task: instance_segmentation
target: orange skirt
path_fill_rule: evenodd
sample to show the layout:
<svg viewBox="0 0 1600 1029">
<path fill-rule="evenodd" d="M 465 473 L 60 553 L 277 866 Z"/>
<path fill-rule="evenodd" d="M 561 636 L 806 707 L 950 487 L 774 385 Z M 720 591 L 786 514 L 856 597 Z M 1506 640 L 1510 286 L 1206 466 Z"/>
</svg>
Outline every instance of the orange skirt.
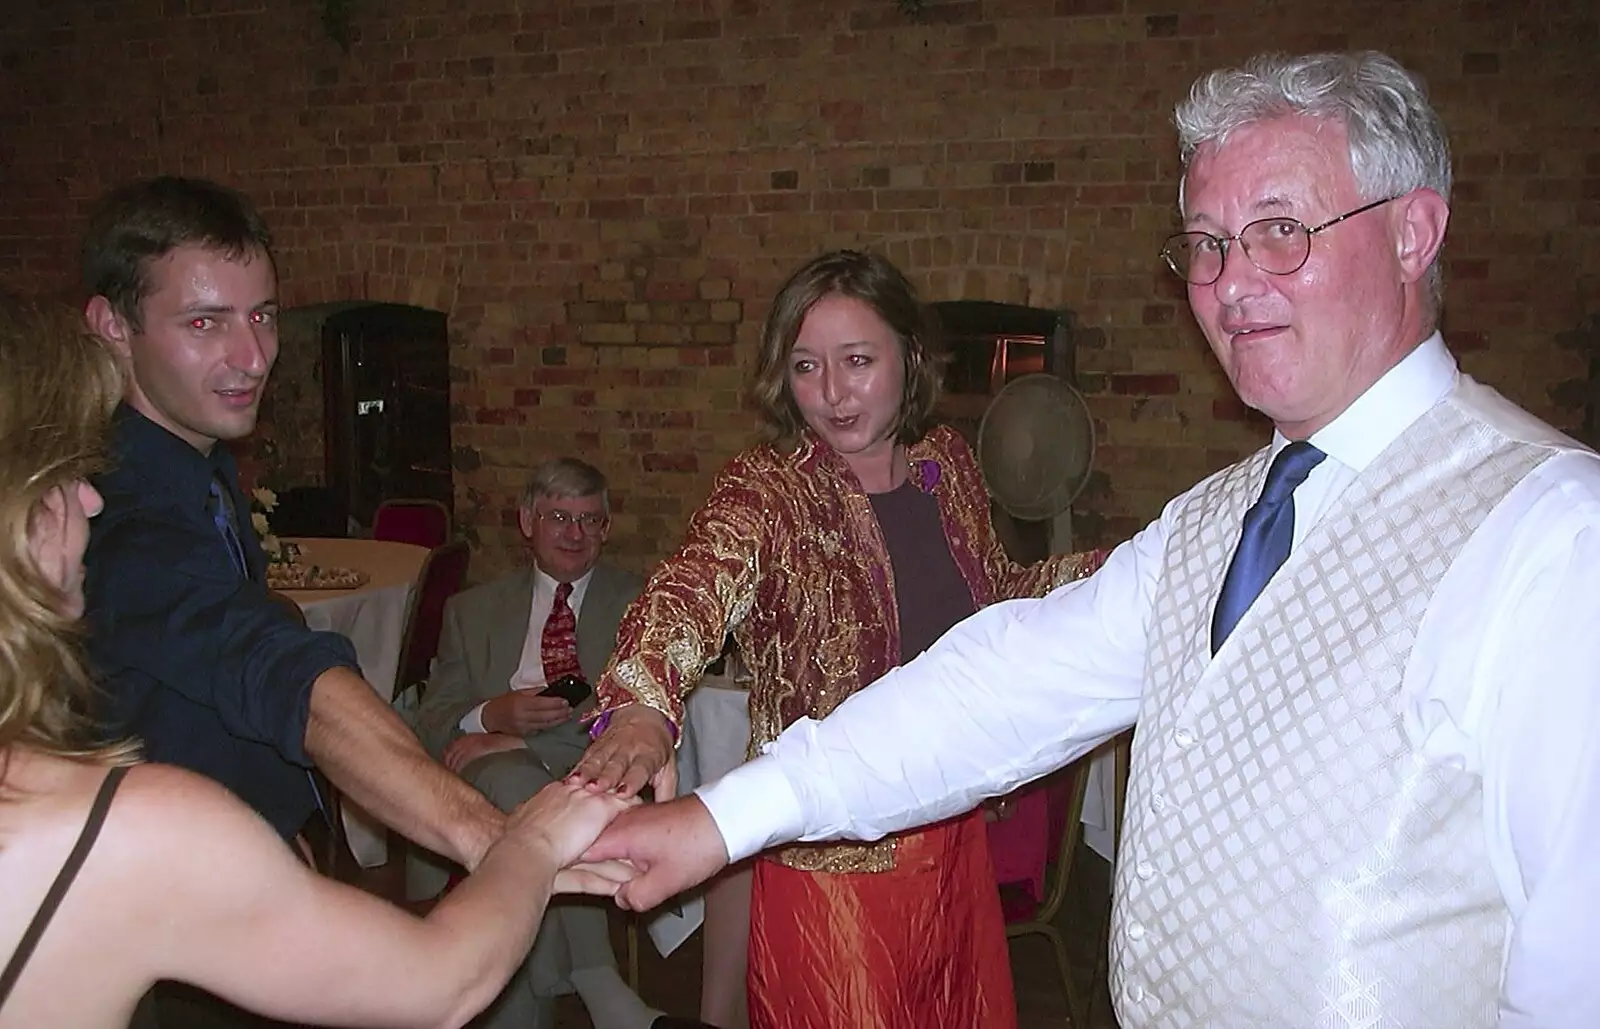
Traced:
<svg viewBox="0 0 1600 1029">
<path fill-rule="evenodd" d="M 751 1029 L 1016 1029 L 1016 1015 L 1007 944 L 981 813 L 974 813 L 898 839 L 895 869 L 890 872 L 834 875 L 795 870 L 772 861 L 757 860 L 754 871 L 748 977 Z"/>
</svg>

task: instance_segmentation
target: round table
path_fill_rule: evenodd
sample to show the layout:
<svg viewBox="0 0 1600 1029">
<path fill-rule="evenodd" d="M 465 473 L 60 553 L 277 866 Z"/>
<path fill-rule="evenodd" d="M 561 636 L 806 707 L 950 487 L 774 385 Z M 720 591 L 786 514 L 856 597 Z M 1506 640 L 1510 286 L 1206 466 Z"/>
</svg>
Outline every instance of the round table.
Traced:
<svg viewBox="0 0 1600 1029">
<path fill-rule="evenodd" d="M 744 762 L 750 733 L 747 689 L 735 685 L 730 676 L 707 674 L 685 699 L 685 716 L 682 735 L 675 755 L 678 771 L 678 795 L 685 795 L 709 783 Z M 704 896 L 697 887 L 663 904 L 649 919 L 646 929 L 661 956 L 670 956 L 704 921 Z"/>
<path fill-rule="evenodd" d="M 393 701 L 402 639 L 413 590 L 429 550 L 410 544 L 378 540 L 325 538 L 294 538 L 285 541 L 299 546 L 301 564 L 356 569 L 370 577 L 362 587 L 346 590 L 283 590 L 303 611 L 310 628 L 337 632 L 349 638 L 355 646 L 363 676 L 386 702 Z"/>
<path fill-rule="evenodd" d="M 363 676 L 385 702 L 393 702 L 403 637 L 413 591 L 429 549 L 400 542 L 334 538 L 294 538 L 285 540 L 299 547 L 301 564 L 355 569 L 368 574 L 368 581 L 359 588 L 344 590 L 282 590 L 300 607 L 311 629 L 338 632 L 353 642 Z M 347 841 L 359 865 L 369 868 L 384 864 L 387 859 L 386 829 L 357 805 L 347 800 L 341 806 Z"/>
</svg>

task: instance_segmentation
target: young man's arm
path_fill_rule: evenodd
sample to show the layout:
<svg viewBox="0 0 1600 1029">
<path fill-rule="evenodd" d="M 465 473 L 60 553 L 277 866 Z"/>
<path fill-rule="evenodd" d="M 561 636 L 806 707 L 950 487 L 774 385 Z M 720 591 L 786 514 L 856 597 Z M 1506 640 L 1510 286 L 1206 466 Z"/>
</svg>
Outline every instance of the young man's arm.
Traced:
<svg viewBox="0 0 1600 1029">
<path fill-rule="evenodd" d="M 425 847 L 473 869 L 504 828 L 504 815 L 472 786 L 430 757 L 414 734 L 363 678 L 346 668 L 331 668 L 318 677 L 312 686 L 309 718 L 305 735 L 305 752 L 341 791 L 381 821 Z"/>
</svg>

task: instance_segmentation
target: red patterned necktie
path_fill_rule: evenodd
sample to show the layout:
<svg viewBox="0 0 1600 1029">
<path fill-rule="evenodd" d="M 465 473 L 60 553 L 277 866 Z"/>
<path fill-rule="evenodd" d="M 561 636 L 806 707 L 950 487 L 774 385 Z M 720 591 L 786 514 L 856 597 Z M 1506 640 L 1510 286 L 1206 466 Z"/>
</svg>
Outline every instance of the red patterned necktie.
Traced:
<svg viewBox="0 0 1600 1029">
<path fill-rule="evenodd" d="M 541 635 L 541 656 L 546 683 L 553 683 L 565 674 L 582 675 L 577 653 L 575 616 L 567 601 L 572 589 L 572 583 L 562 582 L 557 587 L 552 608 Z"/>
</svg>

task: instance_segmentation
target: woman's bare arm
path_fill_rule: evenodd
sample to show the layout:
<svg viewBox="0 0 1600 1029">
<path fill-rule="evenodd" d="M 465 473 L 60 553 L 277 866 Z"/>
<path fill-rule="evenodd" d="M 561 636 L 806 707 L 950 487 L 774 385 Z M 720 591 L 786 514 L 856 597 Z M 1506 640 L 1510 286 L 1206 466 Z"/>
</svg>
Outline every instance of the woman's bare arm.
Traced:
<svg viewBox="0 0 1600 1029">
<path fill-rule="evenodd" d="M 184 980 L 273 1018 L 343 1026 L 459 1026 L 494 998 L 529 949 L 559 869 L 575 859 L 625 803 L 578 787 L 555 784 L 512 814 L 506 836 L 489 851 L 479 869 L 421 920 L 362 892 L 317 876 L 298 862 L 266 823 L 218 786 L 180 770 L 146 765 L 129 774 L 92 860 L 104 885 L 109 917 L 122 919 L 130 951 L 148 977 Z"/>
</svg>

